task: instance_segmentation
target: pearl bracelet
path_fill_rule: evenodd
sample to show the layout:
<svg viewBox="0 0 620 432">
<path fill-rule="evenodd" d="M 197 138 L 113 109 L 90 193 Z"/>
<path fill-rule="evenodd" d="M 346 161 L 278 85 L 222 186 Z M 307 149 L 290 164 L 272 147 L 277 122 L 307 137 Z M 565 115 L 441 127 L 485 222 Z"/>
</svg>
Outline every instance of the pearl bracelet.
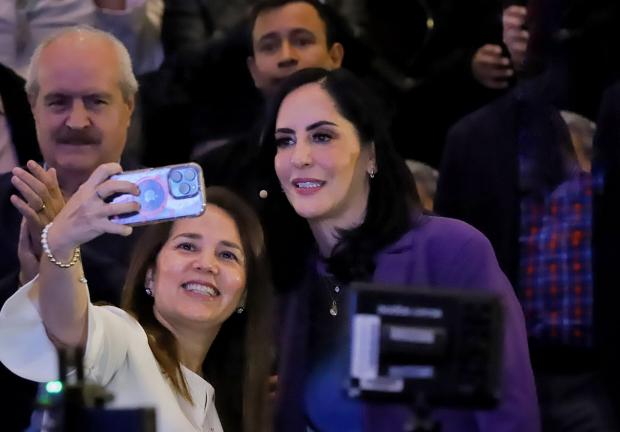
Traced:
<svg viewBox="0 0 620 432">
<path fill-rule="evenodd" d="M 49 222 L 44 228 L 41 235 L 41 244 L 43 252 L 47 255 L 48 259 L 54 264 L 62 268 L 68 268 L 74 265 L 79 261 L 80 257 L 80 248 L 75 248 L 71 259 L 68 263 L 64 263 L 54 257 L 49 247 L 48 242 L 48 232 L 54 222 Z"/>
</svg>

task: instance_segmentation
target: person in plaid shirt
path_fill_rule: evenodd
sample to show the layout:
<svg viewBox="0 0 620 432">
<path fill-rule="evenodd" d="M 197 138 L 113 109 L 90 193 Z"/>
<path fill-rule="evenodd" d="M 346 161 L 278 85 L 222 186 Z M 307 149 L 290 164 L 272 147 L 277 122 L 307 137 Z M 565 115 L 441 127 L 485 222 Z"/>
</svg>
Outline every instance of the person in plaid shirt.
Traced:
<svg viewBox="0 0 620 432">
<path fill-rule="evenodd" d="M 596 116 L 583 100 L 568 99 L 570 85 L 585 83 L 565 62 L 554 63 L 535 78 L 524 80 L 506 96 L 461 120 L 450 131 L 441 168 L 435 207 L 438 213 L 462 219 L 480 229 L 492 242 L 500 264 L 517 290 L 526 318 L 532 361 L 537 382 L 544 431 L 600 431 L 617 430 L 618 380 L 617 366 L 620 355 L 615 342 L 620 334 L 620 322 L 616 311 L 618 278 L 614 267 L 618 261 L 619 227 L 613 221 L 613 199 L 618 196 L 620 165 L 617 130 L 620 109 L 615 101 L 620 99 L 620 86 L 613 87 L 604 99 L 593 150 L 588 144 L 596 126 L 587 119 Z M 525 41 L 534 40 L 535 27 L 531 25 L 529 33 L 521 27 Z M 539 46 L 528 47 L 528 55 L 535 54 Z M 505 41 L 511 51 L 510 39 L 505 32 Z M 541 64 L 531 60 L 530 66 Z"/>
</svg>

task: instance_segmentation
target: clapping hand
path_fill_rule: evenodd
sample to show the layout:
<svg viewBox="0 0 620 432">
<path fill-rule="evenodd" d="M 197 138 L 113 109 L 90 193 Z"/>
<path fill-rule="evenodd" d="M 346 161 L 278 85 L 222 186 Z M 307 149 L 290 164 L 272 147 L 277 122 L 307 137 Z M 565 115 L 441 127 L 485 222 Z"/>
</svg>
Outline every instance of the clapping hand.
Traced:
<svg viewBox="0 0 620 432">
<path fill-rule="evenodd" d="M 38 240 L 44 226 L 54 219 L 63 207 L 65 203 L 56 175 L 55 168 L 46 170 L 34 161 L 28 161 L 27 166 L 28 170 L 17 167 L 12 170 L 13 176 L 11 180 L 13 185 L 22 196 L 13 195 L 9 198 L 11 202 L 23 216 L 25 221 L 25 227 L 22 226 L 22 230 L 27 229 L 28 232 L 22 234 L 34 240 L 31 245 L 33 254 L 38 258 L 42 252 Z"/>
</svg>

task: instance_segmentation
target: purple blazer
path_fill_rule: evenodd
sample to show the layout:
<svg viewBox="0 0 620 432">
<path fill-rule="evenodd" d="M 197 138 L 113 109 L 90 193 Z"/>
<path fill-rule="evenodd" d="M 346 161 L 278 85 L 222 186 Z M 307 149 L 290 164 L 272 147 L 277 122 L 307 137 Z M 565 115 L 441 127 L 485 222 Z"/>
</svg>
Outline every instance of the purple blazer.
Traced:
<svg viewBox="0 0 620 432">
<path fill-rule="evenodd" d="M 376 269 L 372 281 L 390 284 L 428 286 L 451 289 L 482 290 L 498 294 L 504 309 L 504 331 L 501 400 L 498 408 L 488 411 L 435 410 L 434 416 L 442 422 L 442 432 L 536 432 L 540 430 L 538 406 L 533 375 L 530 363 L 524 319 L 520 305 L 509 282 L 500 269 L 489 241 L 477 230 L 461 221 L 433 216 L 422 216 L 413 228 L 376 256 Z M 309 284 L 305 284 L 281 299 L 280 356 L 278 406 L 275 419 L 275 429 L 281 431 L 306 431 L 303 403 L 307 355 Z M 362 402 L 363 431 L 403 431 L 403 424 L 411 416 L 406 406 L 383 405 Z M 309 272 L 316 269 L 317 263 L 313 262 Z"/>
</svg>

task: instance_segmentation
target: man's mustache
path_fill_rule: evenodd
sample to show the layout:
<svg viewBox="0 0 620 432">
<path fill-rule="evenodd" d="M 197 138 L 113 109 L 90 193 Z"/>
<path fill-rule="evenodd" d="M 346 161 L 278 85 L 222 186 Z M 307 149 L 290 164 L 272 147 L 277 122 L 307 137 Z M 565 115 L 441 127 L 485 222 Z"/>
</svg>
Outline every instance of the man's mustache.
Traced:
<svg viewBox="0 0 620 432">
<path fill-rule="evenodd" d="M 60 144 L 99 144 L 102 139 L 102 135 L 100 131 L 93 127 L 89 127 L 81 129 L 72 129 L 66 126 L 63 126 L 55 131 L 53 134 L 54 141 Z"/>
</svg>

